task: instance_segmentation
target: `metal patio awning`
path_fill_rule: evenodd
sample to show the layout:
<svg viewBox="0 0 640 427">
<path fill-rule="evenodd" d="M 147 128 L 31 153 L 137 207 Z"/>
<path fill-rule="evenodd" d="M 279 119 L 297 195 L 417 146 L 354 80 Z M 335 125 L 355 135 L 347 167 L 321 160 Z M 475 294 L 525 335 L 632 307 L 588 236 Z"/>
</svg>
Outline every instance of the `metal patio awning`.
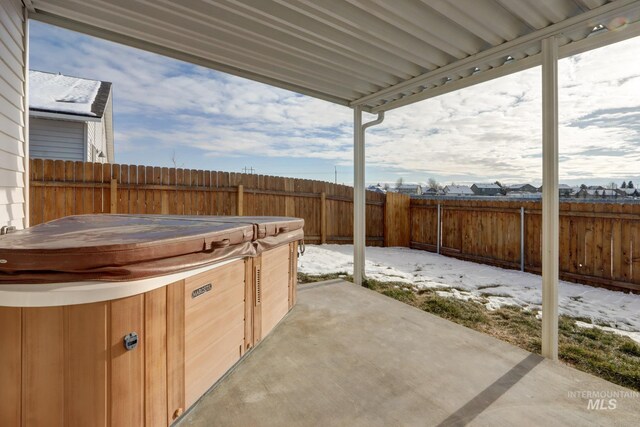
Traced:
<svg viewBox="0 0 640 427">
<path fill-rule="evenodd" d="M 365 260 L 365 128 L 382 122 L 385 111 L 540 65 L 542 80 L 543 224 L 542 247 L 542 354 L 552 359 L 558 358 L 558 258 L 559 253 L 558 146 L 558 59 L 640 35 L 640 0 L 241 0 L 23 0 L 31 18 L 322 99 L 354 108 L 354 283 L 363 283 Z M 362 124 L 362 111 L 378 113 L 378 120 Z"/>
<path fill-rule="evenodd" d="M 564 57 L 640 34 L 640 2 L 628 0 L 356 0 L 81 0 L 25 0 L 32 18 L 265 83 L 351 107 L 358 105 L 370 112 L 385 111 L 538 65 L 541 61 L 541 39 L 556 35 L 560 47 L 559 56 Z"/>
</svg>

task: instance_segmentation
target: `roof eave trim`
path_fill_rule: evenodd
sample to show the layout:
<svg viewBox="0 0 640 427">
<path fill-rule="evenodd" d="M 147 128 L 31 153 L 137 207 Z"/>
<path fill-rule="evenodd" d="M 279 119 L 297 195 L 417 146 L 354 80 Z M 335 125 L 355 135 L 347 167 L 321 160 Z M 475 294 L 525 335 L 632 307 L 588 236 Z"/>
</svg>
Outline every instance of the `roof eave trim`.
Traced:
<svg viewBox="0 0 640 427">
<path fill-rule="evenodd" d="M 474 75 L 444 84 L 440 86 L 375 107 L 370 109 L 372 113 L 391 110 L 458 90 L 541 65 L 541 55 L 537 54 L 532 56 Z M 628 25 L 624 30 L 607 32 L 575 42 L 559 47 L 559 59 L 561 59 L 602 47 L 640 35 L 640 22 Z"/>
<path fill-rule="evenodd" d="M 29 116 L 37 118 L 58 119 L 62 120 L 84 122 L 100 122 L 102 119 L 99 117 L 86 115 L 82 114 L 78 114 L 67 112 L 59 112 L 51 110 L 40 109 L 36 108 L 29 108 Z"/>
</svg>

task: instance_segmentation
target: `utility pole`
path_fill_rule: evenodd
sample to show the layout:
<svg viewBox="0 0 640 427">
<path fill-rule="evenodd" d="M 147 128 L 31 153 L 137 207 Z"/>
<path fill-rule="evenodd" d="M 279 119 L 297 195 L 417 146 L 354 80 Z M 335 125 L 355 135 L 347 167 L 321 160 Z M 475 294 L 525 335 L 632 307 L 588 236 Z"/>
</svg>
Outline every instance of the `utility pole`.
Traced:
<svg viewBox="0 0 640 427">
<path fill-rule="evenodd" d="M 243 173 L 249 173 L 254 174 L 255 170 L 253 167 L 244 167 L 242 170 Z"/>
<path fill-rule="evenodd" d="M 337 168 L 338 167 L 334 166 L 334 183 L 337 184 Z"/>
</svg>

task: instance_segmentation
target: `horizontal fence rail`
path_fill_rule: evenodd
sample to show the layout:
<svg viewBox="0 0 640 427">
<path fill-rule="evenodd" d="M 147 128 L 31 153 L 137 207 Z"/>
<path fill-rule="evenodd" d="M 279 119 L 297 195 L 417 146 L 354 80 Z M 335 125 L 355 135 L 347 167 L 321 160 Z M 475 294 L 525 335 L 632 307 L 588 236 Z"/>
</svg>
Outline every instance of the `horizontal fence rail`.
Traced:
<svg viewBox="0 0 640 427">
<path fill-rule="evenodd" d="M 317 181 L 261 175 L 147 166 L 92 163 L 36 159 L 32 159 L 30 165 L 30 224 L 34 225 L 70 215 L 108 213 L 137 214 L 283 216 L 299 217 L 305 219 L 305 240 L 310 243 L 351 243 L 353 235 L 353 187 Z M 367 191 L 367 245 L 384 245 L 384 221 L 385 195 Z"/>
</svg>

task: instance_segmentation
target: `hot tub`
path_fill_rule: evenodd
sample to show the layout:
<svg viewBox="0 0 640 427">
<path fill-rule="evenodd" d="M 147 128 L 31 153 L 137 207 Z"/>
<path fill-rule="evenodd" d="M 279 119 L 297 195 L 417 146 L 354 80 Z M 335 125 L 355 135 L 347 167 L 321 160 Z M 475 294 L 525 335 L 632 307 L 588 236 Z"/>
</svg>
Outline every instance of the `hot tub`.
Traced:
<svg viewBox="0 0 640 427">
<path fill-rule="evenodd" d="M 259 217 L 195 217 L 127 215 L 83 215 L 64 218 L 0 237 L 0 416 L 3 425 L 156 426 L 171 424 L 253 347 L 273 329 L 295 303 L 298 245 L 303 239 L 303 220 L 293 218 Z"/>
</svg>

